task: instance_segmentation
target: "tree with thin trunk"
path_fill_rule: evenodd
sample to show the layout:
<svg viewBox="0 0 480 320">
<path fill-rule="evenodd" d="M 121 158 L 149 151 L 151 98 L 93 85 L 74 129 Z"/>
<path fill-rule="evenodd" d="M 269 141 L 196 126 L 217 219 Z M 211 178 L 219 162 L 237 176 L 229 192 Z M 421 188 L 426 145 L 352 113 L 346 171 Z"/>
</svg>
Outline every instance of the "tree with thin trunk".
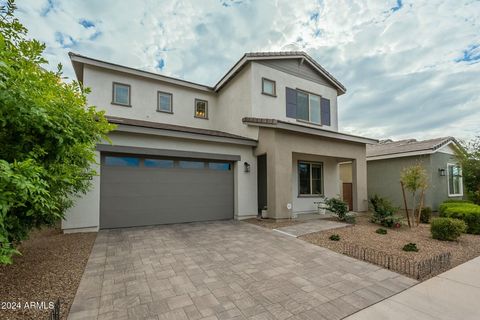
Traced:
<svg viewBox="0 0 480 320">
<path fill-rule="evenodd" d="M 424 197 L 425 191 L 428 186 L 427 179 L 427 175 L 426 171 L 421 164 L 415 164 L 415 165 L 405 168 L 402 170 L 400 182 L 402 187 L 403 194 L 406 213 L 409 227 L 416 226 L 419 224 L 422 207 L 424 201 Z M 405 191 L 405 189 L 411 193 L 412 197 L 412 215 L 409 214 L 407 206 L 407 201 Z M 420 206 L 416 211 L 417 203 L 417 199 L 419 200 Z"/>
</svg>

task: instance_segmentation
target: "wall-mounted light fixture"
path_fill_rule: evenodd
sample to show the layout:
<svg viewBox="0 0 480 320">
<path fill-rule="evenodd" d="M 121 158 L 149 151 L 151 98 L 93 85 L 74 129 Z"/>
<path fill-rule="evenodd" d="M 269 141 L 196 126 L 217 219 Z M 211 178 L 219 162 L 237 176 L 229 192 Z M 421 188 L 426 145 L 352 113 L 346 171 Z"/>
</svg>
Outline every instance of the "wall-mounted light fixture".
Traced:
<svg viewBox="0 0 480 320">
<path fill-rule="evenodd" d="M 251 167 L 249 163 L 248 162 L 244 162 L 244 171 L 246 172 L 250 172 L 250 167 Z"/>
<path fill-rule="evenodd" d="M 446 174 L 446 170 L 444 168 L 440 168 L 438 169 L 440 176 L 445 176 Z"/>
</svg>

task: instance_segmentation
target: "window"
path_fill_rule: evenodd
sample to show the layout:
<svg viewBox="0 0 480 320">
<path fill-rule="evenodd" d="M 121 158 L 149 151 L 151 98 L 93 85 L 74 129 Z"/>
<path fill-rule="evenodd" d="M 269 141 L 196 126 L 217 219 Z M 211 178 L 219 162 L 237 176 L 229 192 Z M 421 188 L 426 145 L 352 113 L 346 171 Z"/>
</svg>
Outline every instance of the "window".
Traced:
<svg viewBox="0 0 480 320">
<path fill-rule="evenodd" d="M 263 78 L 262 79 L 262 94 L 269 95 L 275 97 L 276 97 L 276 85 L 275 81 L 269 79 Z"/>
<path fill-rule="evenodd" d="M 173 97 L 171 93 L 169 93 L 158 91 L 157 104 L 157 111 L 161 112 L 172 113 L 172 97 Z"/>
<path fill-rule="evenodd" d="M 330 100 L 317 95 L 286 87 L 286 117 L 292 118 L 316 124 L 330 126 L 331 124 L 331 115 Z"/>
<path fill-rule="evenodd" d="M 131 89 L 130 85 L 118 83 L 113 82 L 113 91 L 112 104 L 115 104 L 125 106 L 131 106 L 130 98 L 131 96 Z"/>
<path fill-rule="evenodd" d="M 208 118 L 208 102 L 204 100 L 196 99 L 195 100 L 195 112 L 194 116 L 197 118 L 209 119 Z"/>
<path fill-rule="evenodd" d="M 460 166 L 455 164 L 449 164 L 447 165 L 448 171 L 448 190 L 449 196 L 463 196 L 463 190 L 462 171 Z"/>
<path fill-rule="evenodd" d="M 323 183 L 323 163 L 298 162 L 298 182 L 299 184 L 298 189 L 298 193 L 300 196 L 307 195 L 323 195 L 323 188 L 322 190 Z"/>
<path fill-rule="evenodd" d="M 223 171 L 227 171 L 231 170 L 231 164 L 229 163 L 225 163 L 209 162 L 208 165 L 209 169 Z"/>
<path fill-rule="evenodd" d="M 121 166 L 134 167 L 138 167 L 140 162 L 140 158 L 130 157 L 126 157 L 110 156 L 106 156 L 105 159 L 105 165 L 112 166 Z"/>
<path fill-rule="evenodd" d="M 189 169 L 203 169 L 205 166 L 205 162 L 195 161 L 181 160 L 183 161 L 179 161 L 179 166 L 180 168 Z"/>
<path fill-rule="evenodd" d="M 297 91 L 297 112 L 296 117 L 297 119 L 311 122 L 319 124 L 321 123 L 321 108 L 320 103 L 321 99 L 320 96 L 303 92 L 301 91 Z"/>
<path fill-rule="evenodd" d="M 174 166 L 174 162 L 173 160 L 157 159 L 145 159 L 144 162 L 145 167 L 154 168 L 173 168 Z"/>
</svg>

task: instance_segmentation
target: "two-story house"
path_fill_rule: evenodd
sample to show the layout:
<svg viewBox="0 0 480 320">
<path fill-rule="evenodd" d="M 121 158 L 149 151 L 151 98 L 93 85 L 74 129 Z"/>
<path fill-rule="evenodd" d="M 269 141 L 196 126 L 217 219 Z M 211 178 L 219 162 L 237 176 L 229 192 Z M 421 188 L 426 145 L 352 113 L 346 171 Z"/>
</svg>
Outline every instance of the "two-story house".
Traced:
<svg viewBox="0 0 480 320">
<path fill-rule="evenodd" d="M 99 174 L 92 182 L 93 188 L 85 195 L 79 196 L 74 207 L 68 213 L 62 228 L 71 230 L 124 227 L 226 219 L 242 219 L 252 217 L 265 207 L 270 218 L 289 218 L 294 214 L 316 211 L 316 203 L 321 196 L 338 197 L 341 193 L 339 162 L 352 161 L 353 209 L 359 211 L 367 210 L 366 144 L 377 142 L 371 139 L 338 132 L 338 117 L 337 96 L 345 93 L 345 87 L 305 52 L 271 52 L 265 53 L 247 53 L 212 87 L 106 62 L 71 53 L 70 56 L 78 81 L 91 89 L 87 102 L 106 112 L 109 121 L 118 127 L 108 135 L 111 141 L 98 144 L 96 169 Z"/>
</svg>

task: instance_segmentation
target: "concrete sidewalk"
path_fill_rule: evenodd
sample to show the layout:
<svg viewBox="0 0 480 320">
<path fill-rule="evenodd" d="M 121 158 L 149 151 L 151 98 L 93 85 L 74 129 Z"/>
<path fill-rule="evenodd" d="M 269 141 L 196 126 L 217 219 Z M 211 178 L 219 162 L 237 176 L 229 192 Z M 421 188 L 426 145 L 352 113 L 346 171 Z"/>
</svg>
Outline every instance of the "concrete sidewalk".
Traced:
<svg viewBox="0 0 480 320">
<path fill-rule="evenodd" d="M 274 229 L 272 230 L 295 237 L 297 237 L 311 233 L 339 228 L 348 227 L 353 225 L 349 224 L 321 219 L 316 219 L 318 220 L 313 220 L 302 223 L 280 228 Z"/>
<path fill-rule="evenodd" d="M 476 258 L 454 268 L 433 278 L 412 287 L 400 293 L 345 318 L 349 320 L 373 320 L 380 319 L 384 320 L 417 319 L 436 319 L 455 320 L 480 319 L 480 307 L 479 303 L 480 291 L 480 257 Z"/>
</svg>

